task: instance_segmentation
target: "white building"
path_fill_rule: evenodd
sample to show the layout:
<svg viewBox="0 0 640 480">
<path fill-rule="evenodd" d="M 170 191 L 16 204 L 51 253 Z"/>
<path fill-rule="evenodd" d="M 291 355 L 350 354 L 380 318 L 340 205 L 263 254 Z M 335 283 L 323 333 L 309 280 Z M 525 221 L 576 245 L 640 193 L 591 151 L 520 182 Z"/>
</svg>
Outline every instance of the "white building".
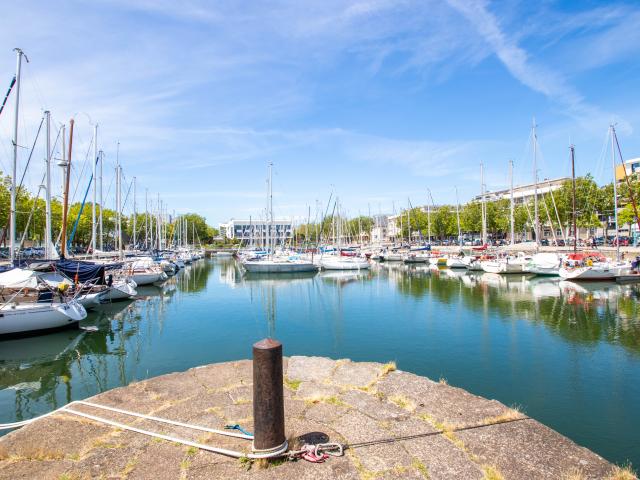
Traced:
<svg viewBox="0 0 640 480">
<path fill-rule="evenodd" d="M 261 220 L 243 220 L 231 219 L 228 223 L 219 224 L 220 234 L 229 239 L 240 239 L 246 242 L 252 241 L 257 245 L 265 245 L 269 229 L 269 222 Z M 270 238 L 275 239 L 277 243 L 281 243 L 285 242 L 291 238 L 293 233 L 293 228 L 291 220 L 274 220 L 271 230 Z"/>
<path fill-rule="evenodd" d="M 540 200 L 549 193 L 560 189 L 564 183 L 571 180 L 571 178 L 565 177 L 555 179 L 546 179 L 538 182 L 537 189 L 538 199 Z M 514 186 L 513 192 L 514 204 L 520 204 L 534 200 L 536 188 L 535 183 Z M 486 201 L 509 200 L 511 193 L 511 189 L 504 189 L 502 190 L 484 192 Z M 475 201 L 482 201 L 482 195 L 479 195 L 474 198 Z"/>
</svg>

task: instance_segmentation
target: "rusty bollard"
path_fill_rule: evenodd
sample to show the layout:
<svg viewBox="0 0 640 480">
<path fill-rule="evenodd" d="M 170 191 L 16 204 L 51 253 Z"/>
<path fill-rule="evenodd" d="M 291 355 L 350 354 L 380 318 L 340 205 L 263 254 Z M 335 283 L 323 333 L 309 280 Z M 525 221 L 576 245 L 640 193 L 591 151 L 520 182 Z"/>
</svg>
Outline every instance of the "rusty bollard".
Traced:
<svg viewBox="0 0 640 480">
<path fill-rule="evenodd" d="M 284 414 L 282 344 L 276 340 L 268 338 L 253 344 L 253 406 L 254 428 L 253 451 L 263 453 L 286 451 L 287 445 L 285 435 Z"/>
</svg>

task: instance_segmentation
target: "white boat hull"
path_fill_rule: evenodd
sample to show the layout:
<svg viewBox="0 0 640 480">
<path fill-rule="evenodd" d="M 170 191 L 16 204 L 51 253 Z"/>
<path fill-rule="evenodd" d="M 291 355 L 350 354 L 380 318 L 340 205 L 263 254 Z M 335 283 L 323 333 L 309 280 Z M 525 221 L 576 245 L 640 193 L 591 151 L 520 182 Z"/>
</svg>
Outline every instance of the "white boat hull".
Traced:
<svg viewBox="0 0 640 480">
<path fill-rule="evenodd" d="M 67 303 L 55 303 L 8 305 L 0 310 L 0 335 L 12 335 L 40 331 L 77 327 L 79 321 L 84 319 L 87 315 L 85 308 L 76 301 L 71 301 Z"/>
<path fill-rule="evenodd" d="M 345 258 L 323 258 L 321 262 L 322 268 L 326 270 L 357 270 L 368 269 L 370 266 L 369 262 L 365 259 L 358 259 L 343 257 Z"/>
<path fill-rule="evenodd" d="M 447 261 L 447 267 L 451 269 L 465 269 L 467 268 L 467 264 L 463 261 L 463 258 L 458 258 L 454 257 L 452 258 L 448 258 Z"/>
<path fill-rule="evenodd" d="M 134 282 L 130 281 L 128 282 L 125 281 L 121 282 L 115 282 L 107 291 L 102 293 L 100 297 L 100 302 L 107 302 L 112 301 L 123 300 L 131 298 L 137 294 L 136 287 L 137 286 Z"/>
<path fill-rule="evenodd" d="M 523 265 L 520 263 L 515 263 L 496 261 L 486 261 L 481 263 L 482 271 L 489 273 L 505 274 L 514 273 L 524 273 Z"/>
<path fill-rule="evenodd" d="M 560 277 L 567 280 L 578 281 L 601 280 L 613 280 L 624 273 L 617 268 L 608 266 L 584 266 L 586 267 L 570 268 L 560 268 L 559 273 Z"/>
<path fill-rule="evenodd" d="M 168 276 L 163 272 L 151 272 L 147 273 L 134 273 L 130 275 L 130 278 L 139 286 L 152 284 L 156 282 L 166 280 Z"/>
<path fill-rule="evenodd" d="M 288 273 L 311 272 L 318 272 L 318 266 L 310 262 L 276 262 L 265 260 L 259 260 L 257 261 L 246 261 L 242 264 L 246 271 L 252 273 Z"/>
<path fill-rule="evenodd" d="M 382 254 L 381 257 L 382 260 L 387 262 L 402 261 L 403 261 L 403 255 L 398 253 L 390 253 L 388 254 Z"/>
</svg>

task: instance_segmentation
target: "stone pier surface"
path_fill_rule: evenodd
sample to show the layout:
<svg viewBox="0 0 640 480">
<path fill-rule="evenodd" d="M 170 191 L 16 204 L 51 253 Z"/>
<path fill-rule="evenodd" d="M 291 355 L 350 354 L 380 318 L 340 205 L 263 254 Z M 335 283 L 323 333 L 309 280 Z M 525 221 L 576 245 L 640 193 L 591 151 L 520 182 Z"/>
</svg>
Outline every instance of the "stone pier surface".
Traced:
<svg viewBox="0 0 640 480">
<path fill-rule="evenodd" d="M 219 478 L 294 479 L 528 479 L 579 479 L 632 478 L 599 456 L 523 414 L 496 401 L 484 399 L 454 387 L 395 369 L 394 364 L 362 363 L 316 357 L 292 357 L 284 360 L 286 433 L 290 440 L 309 432 L 323 432 L 332 440 L 350 445 L 343 457 L 331 457 L 322 465 L 304 461 L 252 462 L 240 460 L 114 427 L 65 412 L 39 420 L 0 439 L 0 479 L 8 479 L 215 479 Z M 153 416 L 219 429 L 230 423 L 252 430 L 252 366 L 250 360 L 209 365 L 141 381 L 94 396 L 88 401 Z M 204 444 L 250 453 L 252 442 L 155 422 L 75 404 L 76 410 L 140 428 Z"/>
</svg>

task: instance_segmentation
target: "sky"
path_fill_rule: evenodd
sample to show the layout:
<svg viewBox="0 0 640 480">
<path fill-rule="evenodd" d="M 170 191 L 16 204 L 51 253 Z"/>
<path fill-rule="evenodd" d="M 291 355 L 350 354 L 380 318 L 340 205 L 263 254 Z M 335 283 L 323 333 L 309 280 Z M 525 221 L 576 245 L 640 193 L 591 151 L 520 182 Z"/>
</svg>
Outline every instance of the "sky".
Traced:
<svg viewBox="0 0 640 480">
<path fill-rule="evenodd" d="M 385 213 L 429 202 L 429 191 L 437 204 L 469 201 L 480 192 L 480 162 L 484 164 L 486 189 L 505 188 L 509 183 L 508 162 L 513 159 L 515 184 L 534 181 L 531 129 L 535 121 L 538 142 L 537 166 L 539 179 L 570 176 L 569 144 L 576 145 L 576 173 L 592 173 L 600 184 L 612 179 L 611 157 L 606 143 L 609 124 L 615 124 L 625 159 L 640 156 L 640 88 L 640 2 L 600 1 L 366 0 L 274 1 L 144 0 L 43 1 L 27 0 L 5 5 L 0 22 L 0 91 L 3 95 L 16 68 L 14 47 L 22 47 L 30 62 L 23 64 L 19 125 L 19 170 L 24 169 L 34 140 L 36 145 L 25 181 L 34 190 L 44 175 L 44 136 L 35 137 L 44 109 L 52 111 L 52 144 L 61 125 L 75 118 L 72 198 L 80 201 L 90 179 L 93 127 L 98 123 L 98 147 L 106 153 L 103 185 L 107 206 L 114 204 L 114 166 L 118 158 L 123 168 L 127 212 L 133 209 L 132 178 L 136 176 L 138 210 L 144 209 L 146 191 L 155 202 L 158 194 L 170 213 L 198 212 L 214 226 L 231 218 L 265 217 L 267 162 L 273 162 L 274 215 L 284 218 L 313 218 L 326 209 L 329 196 L 338 197 L 347 215 Z M 13 96 L 0 117 L 0 170 L 8 174 L 12 164 Z M 60 168 L 55 168 L 54 185 L 60 186 Z M 53 155 L 60 156 L 59 139 Z"/>
</svg>

